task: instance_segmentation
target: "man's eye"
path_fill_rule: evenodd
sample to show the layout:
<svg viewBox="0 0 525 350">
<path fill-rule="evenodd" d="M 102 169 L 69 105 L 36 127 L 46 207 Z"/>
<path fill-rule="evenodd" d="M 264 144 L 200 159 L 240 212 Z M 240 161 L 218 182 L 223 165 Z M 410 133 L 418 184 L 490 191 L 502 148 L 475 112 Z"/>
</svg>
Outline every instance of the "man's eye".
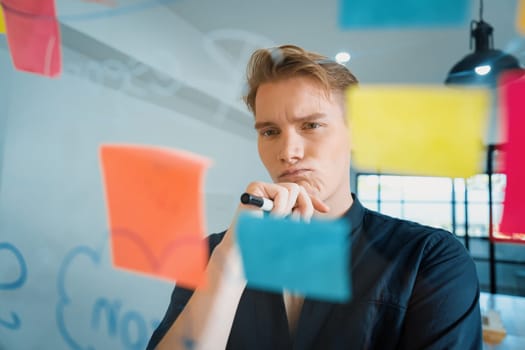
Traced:
<svg viewBox="0 0 525 350">
<path fill-rule="evenodd" d="M 265 129 L 267 130 L 262 130 L 260 134 L 262 135 L 260 136 L 272 136 L 277 134 L 278 133 L 277 130 L 273 129 Z"/>
<path fill-rule="evenodd" d="M 321 125 L 320 123 L 314 122 L 309 122 L 305 124 L 304 128 L 307 129 L 315 129 L 320 127 Z"/>
</svg>

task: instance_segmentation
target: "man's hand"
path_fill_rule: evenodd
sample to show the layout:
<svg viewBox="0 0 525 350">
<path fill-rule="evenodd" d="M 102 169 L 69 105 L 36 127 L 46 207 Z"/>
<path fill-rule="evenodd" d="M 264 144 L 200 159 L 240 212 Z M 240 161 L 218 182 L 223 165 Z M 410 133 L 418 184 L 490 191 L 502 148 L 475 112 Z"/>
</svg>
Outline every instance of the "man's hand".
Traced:
<svg viewBox="0 0 525 350">
<path fill-rule="evenodd" d="M 258 196 L 264 197 L 270 199 L 274 202 L 274 206 L 271 212 L 273 215 L 282 217 L 290 215 L 295 218 L 299 218 L 305 221 L 309 221 L 316 211 L 323 213 L 329 212 L 329 207 L 318 197 L 308 193 L 304 187 L 295 183 L 275 183 L 253 182 L 246 187 L 246 192 Z M 245 205 L 241 204 L 240 209 L 247 209 L 254 210 L 254 206 Z"/>
<path fill-rule="evenodd" d="M 272 200 L 274 204 L 271 214 L 281 218 L 290 215 L 293 219 L 302 220 L 308 223 L 316 211 L 327 214 L 329 207 L 318 197 L 307 192 L 306 188 L 296 183 L 275 183 L 251 182 L 247 187 L 245 192 Z M 234 276 L 239 279 L 244 279 L 244 275 L 242 271 L 242 261 L 238 248 L 235 243 L 235 228 L 238 214 L 243 211 L 261 211 L 261 209 L 251 205 L 246 205 L 241 203 L 238 208 L 234 219 L 226 233 L 220 245 L 216 250 L 217 254 L 222 256 L 224 266 L 227 271 L 229 276 Z"/>
</svg>

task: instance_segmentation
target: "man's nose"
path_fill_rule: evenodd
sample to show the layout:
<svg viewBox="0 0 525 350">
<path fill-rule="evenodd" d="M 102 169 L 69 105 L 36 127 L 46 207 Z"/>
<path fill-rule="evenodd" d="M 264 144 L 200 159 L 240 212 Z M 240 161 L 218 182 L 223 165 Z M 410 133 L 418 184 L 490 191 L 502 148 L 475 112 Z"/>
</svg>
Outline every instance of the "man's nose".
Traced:
<svg viewBox="0 0 525 350">
<path fill-rule="evenodd" d="M 304 157 L 304 142 L 301 136 L 294 131 L 290 131 L 288 132 L 283 132 L 281 135 L 281 142 L 279 155 L 279 159 L 284 162 L 293 164 L 300 160 Z"/>
</svg>

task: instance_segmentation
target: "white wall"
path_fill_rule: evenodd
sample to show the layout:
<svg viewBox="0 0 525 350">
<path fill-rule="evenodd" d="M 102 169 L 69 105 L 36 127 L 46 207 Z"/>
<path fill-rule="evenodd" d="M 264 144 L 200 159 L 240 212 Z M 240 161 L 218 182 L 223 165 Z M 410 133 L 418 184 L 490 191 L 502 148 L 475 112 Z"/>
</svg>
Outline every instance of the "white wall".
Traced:
<svg viewBox="0 0 525 350">
<path fill-rule="evenodd" d="M 108 247 L 108 229 L 98 155 L 98 148 L 101 143 L 118 142 L 165 146 L 188 150 L 212 158 L 213 164 L 205 178 L 207 231 L 217 232 L 226 228 L 238 200 L 238 196 L 248 182 L 255 179 L 268 180 L 256 154 L 255 137 L 250 129 L 242 136 L 237 125 L 233 134 L 227 124 L 218 127 L 206 122 L 206 116 L 184 115 L 184 111 L 162 107 L 100 84 L 74 73 L 73 64 L 91 64 L 96 67 L 99 63 L 80 59 L 77 53 L 64 49 L 65 73 L 58 79 L 48 79 L 25 73 L 13 72 L 4 42 L 0 42 L 0 142 L 4 134 L 0 197 L 0 349 L 142 349 L 167 306 L 172 287 L 169 283 L 115 269 L 111 265 Z"/>
</svg>

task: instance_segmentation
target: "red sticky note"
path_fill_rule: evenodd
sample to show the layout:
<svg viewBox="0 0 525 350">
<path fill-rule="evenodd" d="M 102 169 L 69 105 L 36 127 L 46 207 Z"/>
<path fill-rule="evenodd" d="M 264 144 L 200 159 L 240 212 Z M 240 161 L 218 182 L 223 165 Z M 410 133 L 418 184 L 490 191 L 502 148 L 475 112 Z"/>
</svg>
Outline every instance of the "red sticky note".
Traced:
<svg viewBox="0 0 525 350">
<path fill-rule="evenodd" d="M 111 235 L 111 247 L 113 263 L 116 267 L 167 279 L 185 287 L 194 288 L 204 283 L 204 272 L 208 257 L 208 247 L 204 238 L 203 180 L 205 171 L 210 163 L 207 159 L 186 152 L 163 148 L 125 145 L 103 145 L 100 152 L 104 179 Z"/>
<path fill-rule="evenodd" d="M 54 0 L 2 0 L 4 12 L 7 38 L 12 60 L 15 68 L 22 71 L 45 75 L 53 78 L 61 73 L 61 62 L 60 33 L 56 13 Z"/>
<path fill-rule="evenodd" d="M 502 220 L 497 233 L 493 238 L 496 240 L 501 240 L 519 242 L 525 243 L 525 164 L 523 156 L 525 151 L 525 106 L 523 99 L 525 96 L 525 76 L 520 73 L 511 73 L 502 78 L 502 83 L 499 90 L 500 94 L 500 111 L 502 122 L 506 132 L 507 142 L 504 148 L 503 156 L 504 170 L 507 180 Z"/>
</svg>

